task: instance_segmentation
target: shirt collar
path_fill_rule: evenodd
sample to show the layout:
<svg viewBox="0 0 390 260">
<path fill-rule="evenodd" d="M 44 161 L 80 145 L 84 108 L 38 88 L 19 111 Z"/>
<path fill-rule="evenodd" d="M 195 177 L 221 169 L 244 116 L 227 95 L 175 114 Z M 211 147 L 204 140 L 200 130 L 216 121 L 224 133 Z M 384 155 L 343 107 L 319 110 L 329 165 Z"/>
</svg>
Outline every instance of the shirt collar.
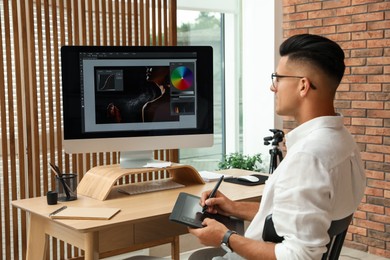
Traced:
<svg viewBox="0 0 390 260">
<path fill-rule="evenodd" d="M 315 118 L 308 121 L 300 125 L 288 133 L 286 135 L 286 145 L 287 149 L 292 146 L 293 146 L 296 141 L 300 140 L 305 137 L 306 137 L 313 131 L 322 128 L 340 128 L 344 126 L 343 116 L 342 116 L 338 114 L 335 116 L 324 116 Z"/>
</svg>

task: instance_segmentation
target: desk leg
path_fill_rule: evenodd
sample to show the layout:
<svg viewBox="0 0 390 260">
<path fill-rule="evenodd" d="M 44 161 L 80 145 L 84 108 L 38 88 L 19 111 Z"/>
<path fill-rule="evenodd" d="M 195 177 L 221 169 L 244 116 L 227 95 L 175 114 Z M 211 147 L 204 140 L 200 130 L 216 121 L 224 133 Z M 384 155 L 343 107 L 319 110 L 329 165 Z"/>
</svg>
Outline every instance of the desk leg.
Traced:
<svg viewBox="0 0 390 260">
<path fill-rule="evenodd" d="M 29 214 L 30 218 L 28 236 L 27 251 L 26 260 L 35 260 L 42 259 L 42 260 L 46 259 L 46 255 L 48 242 L 49 237 L 45 233 L 44 228 L 41 228 L 45 226 L 45 220 L 40 216 L 33 214 Z"/>
<path fill-rule="evenodd" d="M 84 249 L 85 255 L 85 260 L 95 260 L 99 259 L 99 248 L 98 250 L 99 244 L 99 237 L 98 232 L 90 232 L 85 234 L 85 245 Z"/>
<path fill-rule="evenodd" d="M 180 251 L 179 236 L 175 236 L 173 239 L 172 243 L 171 244 L 171 255 L 174 260 L 179 260 L 180 258 Z"/>
</svg>

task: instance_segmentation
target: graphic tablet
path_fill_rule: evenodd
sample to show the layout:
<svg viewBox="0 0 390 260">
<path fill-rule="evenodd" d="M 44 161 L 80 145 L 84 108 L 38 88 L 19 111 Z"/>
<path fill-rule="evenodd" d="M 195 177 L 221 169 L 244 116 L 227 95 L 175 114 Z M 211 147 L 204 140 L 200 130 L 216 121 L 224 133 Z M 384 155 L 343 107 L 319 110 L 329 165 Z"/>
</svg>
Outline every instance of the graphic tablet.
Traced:
<svg viewBox="0 0 390 260">
<path fill-rule="evenodd" d="M 202 213 L 202 208 L 199 203 L 200 197 L 195 196 L 187 193 L 181 192 L 178 197 L 171 214 L 169 218 L 170 220 L 195 228 L 201 228 L 203 227 L 202 223 L 205 218 L 211 218 L 216 220 L 220 222 L 225 225 L 228 229 L 233 230 L 242 235 L 244 234 L 244 221 L 236 218 L 224 216 L 219 214 Z"/>
</svg>

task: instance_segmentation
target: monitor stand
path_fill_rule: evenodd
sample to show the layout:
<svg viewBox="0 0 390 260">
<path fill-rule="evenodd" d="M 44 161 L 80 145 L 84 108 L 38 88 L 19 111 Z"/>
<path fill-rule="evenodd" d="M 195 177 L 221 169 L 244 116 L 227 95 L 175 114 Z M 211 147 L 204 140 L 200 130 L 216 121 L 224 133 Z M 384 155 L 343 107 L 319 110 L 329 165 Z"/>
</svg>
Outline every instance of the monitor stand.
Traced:
<svg viewBox="0 0 390 260">
<path fill-rule="evenodd" d="M 122 168 L 131 169 L 138 168 L 142 168 L 148 163 L 153 162 L 157 162 L 154 159 L 153 155 L 153 151 L 147 150 L 149 151 L 130 151 L 120 152 L 120 167 Z"/>
</svg>

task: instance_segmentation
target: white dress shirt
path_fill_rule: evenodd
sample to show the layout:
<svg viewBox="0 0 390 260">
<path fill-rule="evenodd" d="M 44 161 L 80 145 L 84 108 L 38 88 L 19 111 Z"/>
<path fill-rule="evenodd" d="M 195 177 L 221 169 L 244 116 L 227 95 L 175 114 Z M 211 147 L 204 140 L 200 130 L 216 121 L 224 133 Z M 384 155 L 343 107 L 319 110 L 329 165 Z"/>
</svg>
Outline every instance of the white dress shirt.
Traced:
<svg viewBox="0 0 390 260">
<path fill-rule="evenodd" d="M 321 259 L 322 255 L 326 250 L 326 245 L 329 241 L 328 230 L 332 221 L 341 219 L 353 213 L 357 208 L 364 194 L 365 186 L 365 173 L 362 164 L 359 150 L 353 138 L 343 124 L 343 116 L 327 116 L 313 119 L 299 126 L 286 135 L 287 155 L 267 181 L 263 194 L 259 210 L 246 232 L 245 237 L 257 240 L 262 240 L 262 234 L 265 218 L 271 213 L 277 235 L 285 238 L 283 242 L 276 245 L 275 250 L 277 259 Z M 235 253 L 225 255 L 223 259 L 243 259 Z"/>
</svg>

